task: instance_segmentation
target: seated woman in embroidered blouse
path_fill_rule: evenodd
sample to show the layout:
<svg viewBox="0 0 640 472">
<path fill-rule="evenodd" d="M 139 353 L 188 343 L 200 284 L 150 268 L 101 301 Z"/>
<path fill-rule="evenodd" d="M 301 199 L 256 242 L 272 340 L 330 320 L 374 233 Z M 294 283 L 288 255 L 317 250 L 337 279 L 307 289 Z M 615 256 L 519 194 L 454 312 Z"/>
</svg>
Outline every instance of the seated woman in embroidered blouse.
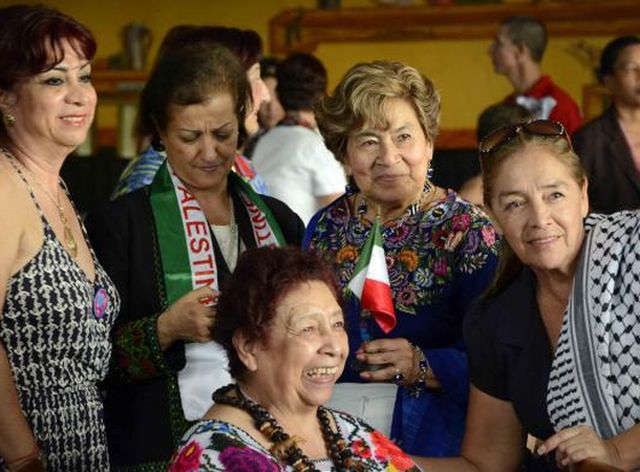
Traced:
<svg viewBox="0 0 640 472">
<path fill-rule="evenodd" d="M 392 413 L 391 435 L 407 453 L 457 456 L 463 433 L 468 391 L 467 359 L 462 341 L 462 321 L 471 301 L 485 289 L 492 277 L 497 259 L 498 244 L 495 230 L 483 212 L 454 193 L 434 186 L 429 179 L 429 169 L 438 128 L 440 100 L 432 82 L 413 68 L 400 63 L 380 61 L 356 65 L 348 71 L 332 95 L 324 100 L 318 112 L 318 124 L 328 147 L 345 166 L 351 184 L 347 194 L 316 214 L 309 224 L 303 245 L 321 254 L 336 270 L 341 288 L 347 295 L 346 316 L 351 354 L 344 373 L 336 387 L 331 405 L 366 419 L 384 432 L 388 432 Z M 396 316 L 396 326 L 386 333 L 348 290 L 365 241 L 369 239 L 377 216 L 381 224 L 383 246 Z"/>
<path fill-rule="evenodd" d="M 358 419 L 321 406 L 331 397 L 334 384 L 344 367 L 348 351 L 348 345 L 343 313 L 339 301 L 339 292 L 332 269 L 316 256 L 293 247 L 283 248 L 260 248 L 244 253 L 221 295 L 212 336 L 227 351 L 231 375 L 238 381 L 214 392 L 215 405 L 184 436 L 170 466 L 169 471 L 264 471 L 418 471 L 412 460 L 387 438 Z"/>
<path fill-rule="evenodd" d="M 529 470 L 546 471 L 564 470 L 589 458 L 627 472 L 640 469 L 640 258 L 640 215 L 637 211 L 588 216 L 587 178 L 561 123 L 541 120 L 500 129 L 486 137 L 480 146 L 485 202 L 503 231 L 505 239 L 500 270 L 488 294 L 468 318 L 465 328 L 472 382 L 468 417 L 461 459 L 423 461 L 429 471 L 517 471 L 528 460 Z M 527 457 L 525 445 L 527 433 L 538 438 L 535 457 Z"/>
<path fill-rule="evenodd" d="M 198 45 L 162 56 L 142 92 L 140 110 L 142 122 L 148 133 L 166 147 L 167 159 L 149 186 L 123 196 L 88 216 L 87 226 L 96 251 L 122 296 L 122 307 L 113 333 L 115 368 L 107 385 L 105 414 L 112 467 L 116 469 L 137 466 L 164 469 L 188 423 L 200 418 L 212 404 L 211 392 L 229 382 L 226 354 L 211 338 L 210 330 L 216 311 L 205 299 L 217 296 L 219 285 L 234 269 L 238 255 L 246 249 L 266 245 L 301 244 L 303 223 L 288 207 L 278 200 L 256 194 L 249 184 L 231 170 L 250 94 L 245 70 L 234 56 L 222 46 Z"/>
</svg>

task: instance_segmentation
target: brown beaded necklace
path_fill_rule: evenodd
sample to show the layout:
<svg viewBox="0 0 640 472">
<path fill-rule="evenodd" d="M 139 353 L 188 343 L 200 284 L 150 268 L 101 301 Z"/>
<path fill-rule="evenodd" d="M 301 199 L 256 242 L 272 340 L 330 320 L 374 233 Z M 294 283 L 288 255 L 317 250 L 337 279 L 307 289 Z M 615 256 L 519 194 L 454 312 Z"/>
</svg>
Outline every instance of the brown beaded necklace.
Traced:
<svg viewBox="0 0 640 472">
<path fill-rule="evenodd" d="M 253 418 L 255 427 L 273 444 L 269 451 L 279 460 L 289 465 L 297 472 L 318 472 L 313 463 L 297 444 L 298 439 L 287 434 L 272 415 L 263 407 L 245 396 L 237 384 L 231 384 L 217 390 L 212 396 L 215 403 L 223 404 L 235 407 L 247 412 Z M 320 424 L 325 446 L 337 470 L 358 471 L 364 471 L 363 465 L 354 458 L 341 435 L 332 429 L 329 411 L 323 407 L 319 407 L 317 413 Z M 233 391 L 233 396 L 229 394 Z"/>
</svg>

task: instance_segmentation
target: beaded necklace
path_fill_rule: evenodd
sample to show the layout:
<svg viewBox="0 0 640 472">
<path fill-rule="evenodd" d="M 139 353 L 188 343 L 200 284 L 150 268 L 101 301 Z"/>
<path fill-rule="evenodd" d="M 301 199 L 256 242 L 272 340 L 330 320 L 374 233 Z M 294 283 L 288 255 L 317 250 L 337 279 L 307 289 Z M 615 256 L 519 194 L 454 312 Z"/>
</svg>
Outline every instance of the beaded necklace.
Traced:
<svg viewBox="0 0 640 472">
<path fill-rule="evenodd" d="M 420 209 L 424 207 L 433 200 L 436 192 L 436 187 L 432 185 L 430 181 L 426 178 L 422 191 L 418 200 L 410 204 L 404 212 L 395 226 L 401 225 L 406 219 L 408 217 L 416 215 Z M 360 197 L 360 201 L 356 206 L 356 214 L 362 221 L 368 210 L 368 203 L 366 197 L 360 193 L 356 198 Z"/>
<path fill-rule="evenodd" d="M 253 420 L 256 428 L 273 444 L 269 450 L 277 459 L 289 465 L 297 472 L 318 472 L 313 463 L 297 444 L 300 439 L 287 434 L 272 415 L 262 406 L 246 397 L 237 384 L 231 384 L 217 390 L 212 396 L 215 403 L 224 404 L 238 408 L 248 413 Z M 331 425 L 330 414 L 324 407 L 318 407 L 317 416 L 320 424 L 324 442 L 331 459 L 337 470 L 359 471 L 364 470 L 359 462 L 355 460 L 341 435 L 333 430 Z M 234 395 L 228 395 L 233 391 Z"/>
</svg>

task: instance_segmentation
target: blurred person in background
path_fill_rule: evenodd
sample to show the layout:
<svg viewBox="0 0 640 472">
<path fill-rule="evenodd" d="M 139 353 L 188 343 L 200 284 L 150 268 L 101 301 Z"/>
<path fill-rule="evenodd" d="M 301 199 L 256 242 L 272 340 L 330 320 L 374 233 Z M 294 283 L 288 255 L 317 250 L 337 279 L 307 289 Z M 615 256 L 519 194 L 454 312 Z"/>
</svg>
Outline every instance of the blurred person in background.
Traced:
<svg viewBox="0 0 640 472">
<path fill-rule="evenodd" d="M 259 174 L 264 178 L 271 194 L 285 202 L 307 223 L 316 211 L 333 201 L 344 192 L 346 181 L 343 168 L 326 146 L 317 129 L 314 108 L 326 92 L 327 80 L 326 69 L 318 59 L 310 54 L 296 52 L 279 64 L 277 70 L 277 95 L 286 113 L 285 118 L 269 131 L 258 141 L 252 157 L 252 161 Z"/>
<path fill-rule="evenodd" d="M 269 92 L 269 100 L 262 103 L 258 113 L 258 120 L 260 127 L 260 131 L 249 137 L 243 149 L 243 154 L 249 159 L 251 159 L 253 152 L 258 141 L 266 132 L 278 124 L 285 116 L 285 112 L 278 98 L 276 89 L 277 85 L 277 68 L 279 61 L 274 58 L 268 57 L 260 60 L 261 72 L 261 76 Z"/>
<path fill-rule="evenodd" d="M 611 105 L 604 113 L 578 130 L 573 137 L 574 147 L 582 162 L 589 178 L 589 199 L 592 210 L 597 212 L 610 213 L 622 210 L 640 208 L 640 38 L 633 36 L 625 36 L 616 38 L 607 44 L 602 52 L 598 72 L 599 81 L 607 88 L 611 95 Z"/>
<path fill-rule="evenodd" d="M 571 135 L 582 123 L 579 107 L 566 91 L 557 86 L 548 75 L 543 75 L 541 65 L 548 39 L 546 27 L 543 22 L 533 16 L 515 15 L 504 19 L 501 23 L 497 34 L 489 50 L 495 72 L 506 76 L 515 91 L 505 99 L 506 102 L 519 104 L 527 108 L 535 119 L 549 119 L 561 122 Z"/>
</svg>

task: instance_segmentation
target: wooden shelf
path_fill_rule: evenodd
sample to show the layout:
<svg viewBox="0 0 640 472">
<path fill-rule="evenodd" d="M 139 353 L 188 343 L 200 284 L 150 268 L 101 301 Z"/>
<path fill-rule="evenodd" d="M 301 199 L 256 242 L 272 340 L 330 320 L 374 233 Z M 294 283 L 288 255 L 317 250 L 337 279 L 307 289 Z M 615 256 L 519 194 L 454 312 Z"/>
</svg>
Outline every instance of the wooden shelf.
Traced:
<svg viewBox="0 0 640 472">
<path fill-rule="evenodd" d="M 604 36 L 628 34 L 637 34 L 640 30 L 640 2 L 636 0 L 592 0 L 583 2 L 576 1 L 505 4 L 426 6 L 341 8 L 328 10 L 308 9 L 291 9 L 283 11 L 270 20 L 270 49 L 272 54 L 287 54 L 294 51 L 313 52 L 320 43 L 426 40 L 486 39 L 494 37 L 498 22 L 510 15 L 533 15 L 545 22 L 551 36 Z"/>
</svg>

